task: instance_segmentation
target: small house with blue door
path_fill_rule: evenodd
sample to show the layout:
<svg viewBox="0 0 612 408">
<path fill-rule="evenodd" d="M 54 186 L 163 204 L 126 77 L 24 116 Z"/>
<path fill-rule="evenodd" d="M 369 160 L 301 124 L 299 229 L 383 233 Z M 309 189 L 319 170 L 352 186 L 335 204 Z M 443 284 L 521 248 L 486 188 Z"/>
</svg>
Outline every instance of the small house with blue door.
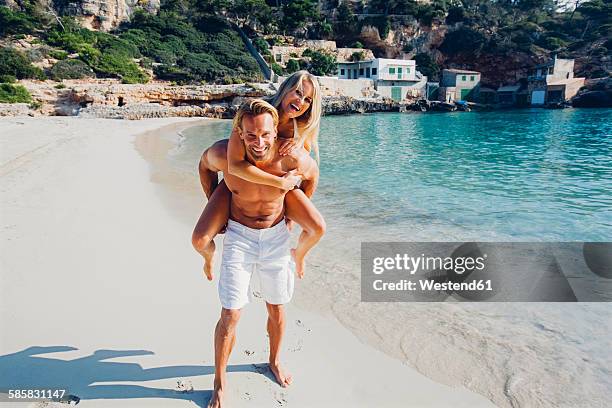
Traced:
<svg viewBox="0 0 612 408">
<path fill-rule="evenodd" d="M 474 101 L 478 100 L 480 88 L 481 72 L 457 69 L 444 69 L 442 72 L 442 76 L 440 85 L 439 96 L 440 100 L 446 102 L 450 102 L 462 100 L 469 101 Z"/>
</svg>

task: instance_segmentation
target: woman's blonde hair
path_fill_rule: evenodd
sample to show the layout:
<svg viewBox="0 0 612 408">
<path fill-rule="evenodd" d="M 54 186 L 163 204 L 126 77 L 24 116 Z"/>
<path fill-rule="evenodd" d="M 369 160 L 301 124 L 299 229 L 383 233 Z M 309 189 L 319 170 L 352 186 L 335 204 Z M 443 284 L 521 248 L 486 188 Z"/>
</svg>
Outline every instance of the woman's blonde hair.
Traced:
<svg viewBox="0 0 612 408">
<path fill-rule="evenodd" d="M 288 93 L 298 88 L 302 91 L 302 84 L 305 79 L 309 80 L 313 87 L 313 92 L 312 101 L 309 108 L 300 117 L 296 118 L 300 135 L 299 144 L 304 146 L 309 151 L 313 150 L 317 163 L 319 160 L 318 137 L 322 110 L 321 93 L 319 84 L 316 77 L 305 70 L 301 70 L 294 73 L 283 82 L 275 95 L 269 101 L 278 111 L 281 106 L 282 101 Z"/>
</svg>

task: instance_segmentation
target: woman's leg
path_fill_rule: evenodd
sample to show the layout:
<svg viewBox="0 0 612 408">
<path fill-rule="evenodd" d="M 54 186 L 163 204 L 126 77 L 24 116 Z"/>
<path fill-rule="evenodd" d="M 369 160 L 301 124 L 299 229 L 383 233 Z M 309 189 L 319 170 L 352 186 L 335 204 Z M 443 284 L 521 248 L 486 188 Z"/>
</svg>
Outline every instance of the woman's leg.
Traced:
<svg viewBox="0 0 612 408">
<path fill-rule="evenodd" d="M 292 189 L 285 197 L 285 209 L 287 218 L 299 224 L 302 228 L 302 232 L 300 235 L 296 248 L 291 250 L 292 255 L 296 263 L 296 272 L 299 278 L 303 277 L 305 269 L 305 257 L 312 247 L 318 242 L 325 232 L 326 226 L 324 219 L 309 198 L 299 189 Z"/>
<path fill-rule="evenodd" d="M 213 280 L 213 261 L 215 246 L 213 239 L 224 227 L 227 223 L 229 217 L 231 198 L 231 194 L 224 181 L 221 181 L 211 196 L 204 209 L 196 225 L 192 235 L 192 244 L 196 251 L 204 257 L 204 266 L 203 270 L 208 280 Z"/>
</svg>

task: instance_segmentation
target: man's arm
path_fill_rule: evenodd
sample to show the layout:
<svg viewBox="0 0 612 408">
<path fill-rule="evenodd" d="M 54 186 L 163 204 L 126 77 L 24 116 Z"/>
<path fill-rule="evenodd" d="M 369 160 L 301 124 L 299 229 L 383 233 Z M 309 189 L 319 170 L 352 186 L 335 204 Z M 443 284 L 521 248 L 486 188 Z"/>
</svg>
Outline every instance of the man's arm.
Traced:
<svg viewBox="0 0 612 408">
<path fill-rule="evenodd" d="M 227 165 L 227 140 L 221 140 L 203 152 L 199 165 L 199 171 L 200 181 L 204 192 L 209 200 L 219 182 L 218 177 L 218 172 L 224 171 Z"/>
<path fill-rule="evenodd" d="M 287 190 L 292 189 L 297 183 L 300 180 L 292 175 L 288 175 L 284 177 L 280 177 L 266 172 L 247 161 L 245 157 L 245 150 L 237 129 L 234 129 L 229 140 L 227 149 L 228 173 L 254 183 L 267 185 Z"/>
</svg>

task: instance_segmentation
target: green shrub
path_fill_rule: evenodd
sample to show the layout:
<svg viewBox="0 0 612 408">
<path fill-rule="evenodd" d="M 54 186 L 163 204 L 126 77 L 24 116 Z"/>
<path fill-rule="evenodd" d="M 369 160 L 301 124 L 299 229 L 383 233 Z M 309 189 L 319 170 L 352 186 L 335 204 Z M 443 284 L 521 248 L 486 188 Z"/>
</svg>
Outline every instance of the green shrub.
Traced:
<svg viewBox="0 0 612 408">
<path fill-rule="evenodd" d="M 33 66 L 23 53 L 9 47 L 0 48 L 0 75 L 10 75 L 20 79 L 28 78 L 43 79 L 45 78 L 44 74 L 40 68 Z"/>
<path fill-rule="evenodd" d="M 283 74 L 283 70 L 282 66 L 281 66 L 277 63 L 272 63 L 271 66 L 271 68 L 277 75 L 282 76 Z"/>
<path fill-rule="evenodd" d="M 335 73 L 337 70 L 337 66 L 336 57 L 333 55 L 331 55 L 317 51 L 313 51 L 311 58 L 310 72 L 315 75 L 322 76 Z"/>
<path fill-rule="evenodd" d="M 364 48 L 364 45 L 359 41 L 357 41 L 353 43 L 351 47 L 354 48 Z"/>
<path fill-rule="evenodd" d="M 148 77 L 132 59 L 142 57 L 139 49 L 135 44 L 123 38 L 100 32 L 94 32 L 81 28 L 72 28 L 65 32 L 56 30 L 51 32 L 47 39 L 53 45 L 62 47 L 72 52 L 78 53 L 81 59 L 100 77 L 112 77 L 119 78 L 125 83 L 142 83 L 148 81 Z M 58 79 L 91 76 L 91 73 L 78 63 L 70 62 L 59 66 L 56 73 Z"/>
<path fill-rule="evenodd" d="M 559 38 L 550 36 L 544 36 L 546 37 L 541 37 L 536 43 L 540 46 L 547 49 L 552 50 L 556 50 L 562 48 L 563 48 L 569 44 L 565 41 Z"/>
<path fill-rule="evenodd" d="M 474 29 L 467 27 L 462 27 L 457 30 L 446 33 L 443 43 L 440 45 L 439 49 L 446 54 L 453 55 L 465 52 L 473 53 L 479 50 L 484 46 L 486 39 L 482 33 Z"/>
<path fill-rule="evenodd" d="M 307 49 L 303 51 L 302 56 L 305 57 L 312 57 L 314 50 L 307 48 Z"/>
<path fill-rule="evenodd" d="M 231 75 L 231 71 L 225 66 L 221 64 L 214 58 L 211 55 L 202 53 L 198 54 L 194 53 L 190 53 L 185 56 L 182 65 L 189 71 L 188 79 L 193 80 L 200 80 L 213 81 L 216 79 Z"/>
<path fill-rule="evenodd" d="M 448 14 L 446 17 L 446 24 L 450 25 L 454 24 L 458 22 L 465 22 L 469 21 L 467 14 L 467 12 L 465 8 L 461 6 L 453 6 L 448 9 Z"/>
<path fill-rule="evenodd" d="M 66 87 L 67 86 L 62 83 L 55 85 L 54 88 L 59 90 L 60 89 L 65 89 Z"/>
<path fill-rule="evenodd" d="M 260 54 L 264 55 L 268 55 L 270 54 L 270 50 L 269 49 L 268 44 L 263 38 L 259 37 L 258 37 L 253 40 L 253 44 L 254 46 Z"/>
<path fill-rule="evenodd" d="M 13 11 L 7 7 L 0 6 L 0 37 L 13 34 L 28 34 L 34 31 L 36 24 L 34 18 L 33 18 L 25 13 Z"/>
<path fill-rule="evenodd" d="M 62 30 L 61 27 L 57 26 L 49 31 L 46 38 L 47 43 L 72 53 L 80 53 L 84 48 L 91 47 L 95 48 L 94 46 L 97 41 L 97 37 L 94 32 L 80 27 L 77 23 L 70 19 L 66 19 L 65 23 L 66 31 Z"/>
<path fill-rule="evenodd" d="M 96 73 L 98 73 L 104 76 L 116 77 L 121 79 L 123 83 L 144 83 L 148 82 L 148 76 L 140 69 L 138 65 L 125 55 L 117 52 L 106 52 L 97 59 L 92 67 Z"/>
<path fill-rule="evenodd" d="M 351 53 L 350 61 L 356 62 L 361 61 L 365 59 L 365 53 L 363 51 Z"/>
<path fill-rule="evenodd" d="M 291 74 L 299 70 L 300 70 L 300 66 L 297 60 L 295 59 L 290 59 L 287 63 L 286 67 L 287 73 Z"/>
<path fill-rule="evenodd" d="M 17 80 L 15 76 L 11 75 L 0 75 L 0 83 L 15 83 Z"/>
<path fill-rule="evenodd" d="M 593 49 L 590 55 L 603 57 L 609 54 L 608 49 L 605 47 L 598 47 L 594 49 Z"/>
<path fill-rule="evenodd" d="M 294 0 L 284 4 L 282 7 L 283 15 L 282 26 L 288 30 L 293 30 L 304 27 L 308 22 L 317 21 L 320 17 L 317 2 L 313 0 Z"/>
<path fill-rule="evenodd" d="M 69 59 L 65 60 L 62 60 L 58 62 L 50 69 L 50 77 L 57 81 L 60 81 L 64 79 L 80 79 L 95 76 L 91 68 L 81 60 L 73 59 Z"/>
<path fill-rule="evenodd" d="M 191 74 L 185 69 L 181 67 L 168 65 L 162 65 L 154 67 L 154 72 L 156 76 L 160 79 L 171 81 L 181 85 L 189 82 L 193 81 Z"/>
<path fill-rule="evenodd" d="M 444 5 L 440 3 L 433 2 L 430 4 L 426 4 L 422 3 L 417 6 L 416 16 L 419 22 L 424 25 L 430 26 L 434 19 L 443 19 L 446 13 L 444 9 Z"/>
<path fill-rule="evenodd" d="M 160 78 L 182 83 L 204 81 L 230 81 L 249 79 L 259 79 L 261 75 L 257 62 L 247 51 L 241 38 L 225 19 L 212 15 L 200 14 L 187 21 L 183 16 L 162 9 L 158 16 L 137 12 L 120 37 L 136 46 L 142 55 L 164 65 L 154 67 L 155 74 Z M 259 44 L 263 49 L 264 44 Z"/>
<path fill-rule="evenodd" d="M 320 37 L 324 39 L 326 39 L 332 37 L 333 33 L 333 25 L 326 20 L 319 23 L 318 23 L 317 28 L 317 32 L 318 32 Z"/>
<path fill-rule="evenodd" d="M 335 23 L 334 31 L 345 38 L 349 38 L 353 37 L 358 34 L 360 28 L 358 20 L 351 7 L 347 3 L 343 1 L 337 8 L 337 13 Z"/>
<path fill-rule="evenodd" d="M 3 83 L 0 86 L 0 103 L 29 103 L 33 101 L 30 94 L 24 86 L 18 85 Z"/>
<path fill-rule="evenodd" d="M 49 52 L 49 56 L 52 58 L 59 60 L 63 60 L 67 58 L 68 54 L 66 51 L 60 50 L 52 50 Z"/>
</svg>

